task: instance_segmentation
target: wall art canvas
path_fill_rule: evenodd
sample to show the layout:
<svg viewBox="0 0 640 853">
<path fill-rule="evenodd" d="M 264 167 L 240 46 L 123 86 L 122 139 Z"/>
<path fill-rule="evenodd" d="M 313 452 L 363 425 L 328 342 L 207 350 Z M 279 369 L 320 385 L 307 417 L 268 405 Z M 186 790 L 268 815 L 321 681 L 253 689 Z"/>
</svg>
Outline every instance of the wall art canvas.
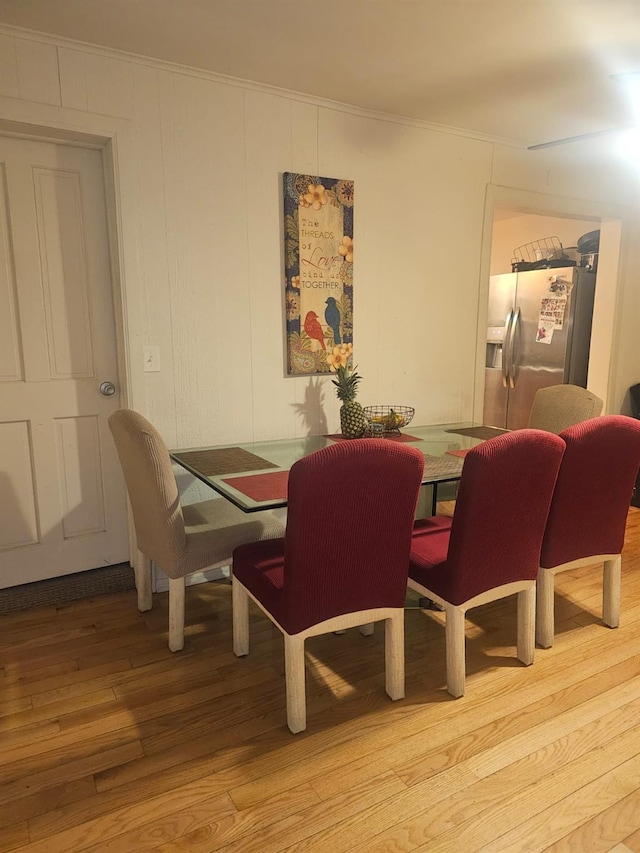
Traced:
<svg viewBox="0 0 640 853">
<path fill-rule="evenodd" d="M 353 344 L 353 263 L 354 181 L 287 172 L 283 174 L 284 200 L 285 301 L 286 309 L 287 369 L 288 375 L 312 375 L 329 372 L 331 364 L 338 354 L 335 348 Z"/>
</svg>

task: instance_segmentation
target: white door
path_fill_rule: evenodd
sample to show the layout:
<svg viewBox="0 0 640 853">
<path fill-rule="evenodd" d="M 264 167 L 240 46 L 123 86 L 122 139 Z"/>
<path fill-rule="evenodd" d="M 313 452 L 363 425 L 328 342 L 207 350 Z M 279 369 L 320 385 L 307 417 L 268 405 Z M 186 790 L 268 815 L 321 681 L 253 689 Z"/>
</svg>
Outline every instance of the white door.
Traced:
<svg viewBox="0 0 640 853">
<path fill-rule="evenodd" d="M 114 321 L 101 152 L 70 146 L 0 137 L 0 584 L 1 588 L 128 561 L 128 542 L 124 485 L 106 419 L 119 406 Z M 98 387 L 106 380 L 117 386 L 114 396 L 102 396 Z"/>
</svg>

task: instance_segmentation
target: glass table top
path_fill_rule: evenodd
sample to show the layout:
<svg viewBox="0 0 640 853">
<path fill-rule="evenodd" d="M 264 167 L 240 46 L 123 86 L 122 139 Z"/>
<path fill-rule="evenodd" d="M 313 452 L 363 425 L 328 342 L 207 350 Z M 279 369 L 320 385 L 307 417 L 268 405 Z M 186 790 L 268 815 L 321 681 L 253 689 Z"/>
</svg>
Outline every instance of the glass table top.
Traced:
<svg viewBox="0 0 640 853">
<path fill-rule="evenodd" d="M 171 458 L 187 470 L 244 511 L 249 512 L 286 506 L 286 481 L 290 467 L 299 459 L 343 439 L 339 436 L 306 436 L 297 438 L 171 450 Z M 388 440 L 399 441 L 422 451 L 425 457 L 424 485 L 454 481 L 460 478 L 465 451 L 475 446 L 488 437 L 487 428 L 471 422 L 456 423 L 411 427 L 397 435 L 386 436 Z M 472 436 L 455 430 L 471 430 Z M 491 432 L 496 435 L 505 431 L 496 429 Z M 484 438 L 475 437 L 480 433 Z"/>
</svg>

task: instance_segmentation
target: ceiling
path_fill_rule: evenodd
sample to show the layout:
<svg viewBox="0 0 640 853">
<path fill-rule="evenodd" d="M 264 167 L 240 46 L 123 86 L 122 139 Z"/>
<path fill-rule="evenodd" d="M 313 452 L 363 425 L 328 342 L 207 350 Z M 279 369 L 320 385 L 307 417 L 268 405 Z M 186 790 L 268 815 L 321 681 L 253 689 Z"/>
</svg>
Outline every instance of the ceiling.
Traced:
<svg viewBox="0 0 640 853">
<path fill-rule="evenodd" d="M 627 89 L 609 75 L 640 70 L 640 0 L 0 0 L 0 22 L 270 85 L 367 109 L 530 144 L 635 123 Z"/>
</svg>

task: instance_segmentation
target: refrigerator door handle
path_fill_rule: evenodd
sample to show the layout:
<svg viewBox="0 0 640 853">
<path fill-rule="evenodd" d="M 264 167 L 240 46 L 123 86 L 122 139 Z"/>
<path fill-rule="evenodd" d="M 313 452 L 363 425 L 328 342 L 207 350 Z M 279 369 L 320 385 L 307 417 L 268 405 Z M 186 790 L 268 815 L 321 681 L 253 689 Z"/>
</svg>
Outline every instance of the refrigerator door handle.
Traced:
<svg viewBox="0 0 640 853">
<path fill-rule="evenodd" d="M 511 326 L 513 319 L 513 309 L 510 309 L 505 319 L 503 352 L 502 367 L 502 384 L 505 388 L 509 387 L 509 375 L 510 353 L 510 346 L 509 348 Z"/>
<path fill-rule="evenodd" d="M 516 380 L 516 374 L 515 341 L 520 319 L 520 307 L 514 311 L 509 333 L 508 360 L 508 382 L 510 388 L 515 388 Z"/>
</svg>

